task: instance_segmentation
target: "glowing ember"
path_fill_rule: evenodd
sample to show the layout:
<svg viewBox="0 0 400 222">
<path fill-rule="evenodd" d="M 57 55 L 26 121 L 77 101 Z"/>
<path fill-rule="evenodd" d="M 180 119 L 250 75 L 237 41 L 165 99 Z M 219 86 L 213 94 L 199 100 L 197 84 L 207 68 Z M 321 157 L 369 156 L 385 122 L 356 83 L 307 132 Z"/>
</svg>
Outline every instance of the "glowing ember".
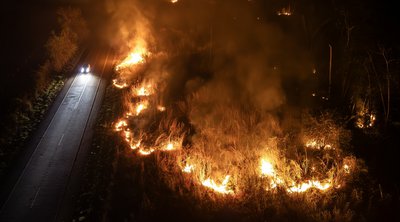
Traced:
<svg viewBox="0 0 400 222">
<path fill-rule="evenodd" d="M 126 142 L 130 142 L 131 134 L 132 134 L 128 128 L 125 132 L 125 140 Z"/>
<path fill-rule="evenodd" d="M 319 181 L 313 180 L 311 180 L 306 183 L 302 183 L 298 185 L 294 186 L 291 187 L 287 189 L 287 192 L 291 193 L 296 192 L 294 193 L 299 193 L 304 192 L 312 188 L 315 188 L 322 191 L 326 190 L 332 186 L 332 185 L 330 182 L 322 183 Z"/>
<path fill-rule="evenodd" d="M 146 156 L 149 155 L 155 151 L 153 148 L 149 148 L 151 149 L 139 149 L 138 153 L 139 151 L 139 154 Z"/>
<path fill-rule="evenodd" d="M 169 142 L 165 144 L 161 147 L 161 150 L 166 151 L 171 151 L 176 150 L 181 148 L 181 146 L 182 142 L 178 141 L 173 141 Z"/>
<path fill-rule="evenodd" d="M 331 145 L 323 143 L 322 141 L 315 139 L 311 139 L 309 140 L 305 143 L 305 145 L 306 147 L 314 149 L 325 149 L 330 150 L 328 149 L 333 149 Z"/>
<path fill-rule="evenodd" d="M 202 185 L 211 189 L 219 193 L 226 194 L 234 194 L 233 190 L 229 189 L 228 186 L 229 181 L 230 177 L 230 175 L 227 175 L 223 181 L 222 181 L 221 185 L 217 185 L 215 181 L 209 178 L 203 181 L 202 180 Z"/>
<path fill-rule="evenodd" d="M 130 146 L 131 149 L 134 150 L 140 147 L 141 143 L 141 140 L 140 140 L 136 143 L 131 143 Z"/>
<path fill-rule="evenodd" d="M 122 120 L 118 121 L 115 125 L 115 131 L 121 131 L 123 127 L 126 127 L 127 126 L 127 122 L 125 120 Z"/>
<path fill-rule="evenodd" d="M 158 105 L 157 108 L 157 110 L 161 111 L 159 112 L 163 112 L 167 109 L 163 106 Z"/>
<path fill-rule="evenodd" d="M 148 85 L 137 87 L 132 89 L 132 94 L 136 96 L 149 96 L 154 93 L 153 92 L 152 85 L 150 84 L 146 84 Z"/>
<path fill-rule="evenodd" d="M 344 170 L 346 173 L 350 173 L 350 166 L 346 164 L 344 164 Z"/>
<path fill-rule="evenodd" d="M 372 128 L 374 126 L 376 119 L 376 115 L 371 113 L 363 112 L 359 112 L 356 122 L 356 126 L 361 129 L 366 128 Z"/>
<path fill-rule="evenodd" d="M 287 7 L 283 8 L 277 12 L 277 15 L 282 16 L 290 16 L 292 15 L 292 11 L 290 5 L 286 8 Z"/>
<path fill-rule="evenodd" d="M 170 151 L 175 149 L 173 144 L 172 143 L 168 143 L 164 148 L 163 150 Z"/>
<path fill-rule="evenodd" d="M 194 166 L 189 164 L 186 164 L 184 168 L 183 167 L 182 172 L 187 173 L 192 173 L 192 172 L 194 168 Z"/>
<path fill-rule="evenodd" d="M 125 82 L 121 83 L 123 84 L 117 82 L 119 81 L 117 79 L 113 79 L 113 85 L 118 88 L 123 89 L 121 88 L 125 88 L 129 85 Z"/>
</svg>

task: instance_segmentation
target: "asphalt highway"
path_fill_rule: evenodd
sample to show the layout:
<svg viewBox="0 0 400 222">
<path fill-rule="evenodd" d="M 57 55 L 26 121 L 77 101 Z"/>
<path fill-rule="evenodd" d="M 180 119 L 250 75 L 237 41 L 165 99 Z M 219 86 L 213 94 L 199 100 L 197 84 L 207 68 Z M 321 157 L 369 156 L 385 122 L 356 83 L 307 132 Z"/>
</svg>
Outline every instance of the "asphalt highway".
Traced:
<svg viewBox="0 0 400 222">
<path fill-rule="evenodd" d="M 81 171 L 84 166 L 96 116 L 100 106 L 105 87 L 104 73 L 109 69 L 111 57 L 108 52 L 106 53 L 100 50 L 91 50 L 83 61 L 91 64 L 92 71 L 86 74 L 78 72 L 79 66 L 69 85 L 65 85 L 64 94 L 60 93 L 61 98 L 57 98 L 62 102 L 54 110 L 53 116 L 44 124 L 42 132 L 38 135 L 37 142 L 32 149 L 32 153 L 26 161 L 17 176 L 1 208 L 0 215 L 0 221 L 59 221 L 70 220 L 71 205 L 79 183 Z"/>
</svg>

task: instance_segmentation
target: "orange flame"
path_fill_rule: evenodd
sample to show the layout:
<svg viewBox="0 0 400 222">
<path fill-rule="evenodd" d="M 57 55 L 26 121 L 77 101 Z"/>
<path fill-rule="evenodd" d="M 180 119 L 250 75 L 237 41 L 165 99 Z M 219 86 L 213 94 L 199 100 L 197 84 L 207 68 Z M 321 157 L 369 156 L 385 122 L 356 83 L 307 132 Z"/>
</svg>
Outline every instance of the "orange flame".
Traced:
<svg viewBox="0 0 400 222">
<path fill-rule="evenodd" d="M 287 7 L 285 7 L 278 11 L 277 10 L 277 15 L 282 16 L 290 16 L 292 15 L 292 11 L 290 5 L 286 8 Z"/>
<path fill-rule="evenodd" d="M 331 182 L 329 182 L 321 183 L 320 181 L 316 180 L 309 180 L 308 182 L 304 182 L 300 184 L 296 185 L 293 186 L 287 189 L 287 192 L 292 193 L 301 193 L 306 191 L 312 188 L 315 188 L 319 190 L 324 191 L 328 189 L 333 186 L 332 185 Z"/>
<path fill-rule="evenodd" d="M 118 121 L 115 125 L 115 131 L 121 131 L 123 127 L 126 127 L 127 126 L 127 122 L 125 120 L 122 120 Z"/>
<path fill-rule="evenodd" d="M 137 140 L 139 141 L 135 143 L 130 143 L 130 148 L 133 150 L 135 150 L 140 147 L 141 143 L 141 140 Z"/>
<path fill-rule="evenodd" d="M 118 80 L 117 79 L 113 79 L 113 85 L 118 88 L 123 89 L 121 88 L 125 88 L 129 85 L 125 82 L 121 83 L 123 84 L 118 83 Z"/>
<path fill-rule="evenodd" d="M 201 182 L 203 186 L 207 187 L 219 193 L 226 194 L 234 194 L 234 191 L 228 188 L 229 178 L 230 180 L 230 175 L 227 175 L 220 185 L 217 185 L 217 184 L 214 180 L 209 178 Z"/>
<path fill-rule="evenodd" d="M 153 89 L 151 84 L 146 84 L 148 85 L 143 85 L 139 87 L 133 88 L 132 91 L 132 95 L 141 97 L 142 96 L 151 96 L 149 95 L 153 94 Z"/>
<path fill-rule="evenodd" d="M 125 68 L 141 63 L 144 63 L 144 59 L 143 54 L 142 52 L 132 52 L 134 53 L 130 53 L 121 63 L 116 66 L 116 71 L 118 71 Z"/>
<path fill-rule="evenodd" d="M 136 110 L 136 115 L 138 116 L 143 110 L 147 109 L 147 104 L 145 103 L 139 103 L 138 105 L 137 103 Z"/>
<path fill-rule="evenodd" d="M 275 172 L 272 164 L 264 159 L 262 159 L 261 162 L 261 175 L 263 176 L 267 175 L 268 176 L 275 176 Z"/>
<path fill-rule="evenodd" d="M 149 155 L 155 151 L 156 150 L 152 148 L 148 149 L 145 149 L 141 148 L 141 150 L 140 148 L 138 152 L 140 152 L 138 153 L 145 156 Z"/>
<path fill-rule="evenodd" d="M 163 106 L 159 105 L 157 106 L 157 110 L 161 111 L 159 112 L 163 112 L 167 109 Z"/>
<path fill-rule="evenodd" d="M 184 168 L 183 167 L 182 172 L 187 173 L 192 173 L 193 169 L 194 169 L 194 165 L 188 164 L 186 164 Z"/>
</svg>

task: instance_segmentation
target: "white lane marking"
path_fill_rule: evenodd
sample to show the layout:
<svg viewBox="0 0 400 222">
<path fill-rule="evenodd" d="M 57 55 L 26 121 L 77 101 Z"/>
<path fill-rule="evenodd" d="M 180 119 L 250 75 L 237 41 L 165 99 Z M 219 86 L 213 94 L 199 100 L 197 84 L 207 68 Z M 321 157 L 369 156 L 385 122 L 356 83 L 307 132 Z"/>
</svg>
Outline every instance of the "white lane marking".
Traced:
<svg viewBox="0 0 400 222">
<path fill-rule="evenodd" d="M 32 201 L 30 205 L 30 209 L 31 208 L 35 205 L 34 204 L 39 192 L 40 192 L 41 188 L 40 186 L 36 193 L 33 200 Z"/>
<path fill-rule="evenodd" d="M 87 85 L 88 80 L 86 78 L 85 81 L 86 79 L 85 83 L 83 91 L 82 91 L 78 100 L 74 107 L 75 110 L 77 108 L 84 93 Z"/>
<path fill-rule="evenodd" d="M 65 134 L 63 133 L 59 141 L 58 146 L 60 146 L 64 137 Z"/>
<path fill-rule="evenodd" d="M 25 174 L 28 167 L 31 163 L 34 155 L 38 152 L 38 148 L 41 144 L 54 120 L 57 113 L 59 113 L 60 108 L 63 104 L 66 98 L 77 78 L 76 74 L 70 85 L 61 102 L 57 108 L 55 113 L 54 114 L 51 118 L 50 122 L 47 126 L 44 132 L 35 148 L 30 157 L 28 161 L 17 180 L 8 196 L 6 200 L 3 204 L 0 209 L 0 214 L 1 214 L 10 200 L 18 186 L 19 186 L 20 182 Z"/>
</svg>

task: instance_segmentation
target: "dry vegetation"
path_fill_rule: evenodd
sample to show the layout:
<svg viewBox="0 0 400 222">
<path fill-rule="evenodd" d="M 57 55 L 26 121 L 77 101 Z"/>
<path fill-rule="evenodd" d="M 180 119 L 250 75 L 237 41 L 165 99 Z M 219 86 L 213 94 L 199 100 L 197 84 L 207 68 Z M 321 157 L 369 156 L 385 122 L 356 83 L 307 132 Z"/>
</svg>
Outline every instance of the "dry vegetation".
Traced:
<svg viewBox="0 0 400 222">
<path fill-rule="evenodd" d="M 48 57 L 38 68 L 32 68 L 37 70 L 31 75 L 34 75 L 33 81 L 29 88 L 25 88 L 18 92 L 19 97 L 13 99 L 16 101 L 9 109 L 10 111 L 5 119 L 5 123 L 0 133 L 0 176 L 4 176 L 4 171 L 20 152 L 25 145 L 27 140 L 43 118 L 51 103 L 52 103 L 64 84 L 65 78 L 68 77 L 76 65 L 83 52 L 79 47 L 87 37 L 88 33 L 85 21 L 79 9 L 73 8 L 60 8 L 57 13 L 59 25 L 59 30 L 52 32 L 45 46 Z"/>
</svg>

